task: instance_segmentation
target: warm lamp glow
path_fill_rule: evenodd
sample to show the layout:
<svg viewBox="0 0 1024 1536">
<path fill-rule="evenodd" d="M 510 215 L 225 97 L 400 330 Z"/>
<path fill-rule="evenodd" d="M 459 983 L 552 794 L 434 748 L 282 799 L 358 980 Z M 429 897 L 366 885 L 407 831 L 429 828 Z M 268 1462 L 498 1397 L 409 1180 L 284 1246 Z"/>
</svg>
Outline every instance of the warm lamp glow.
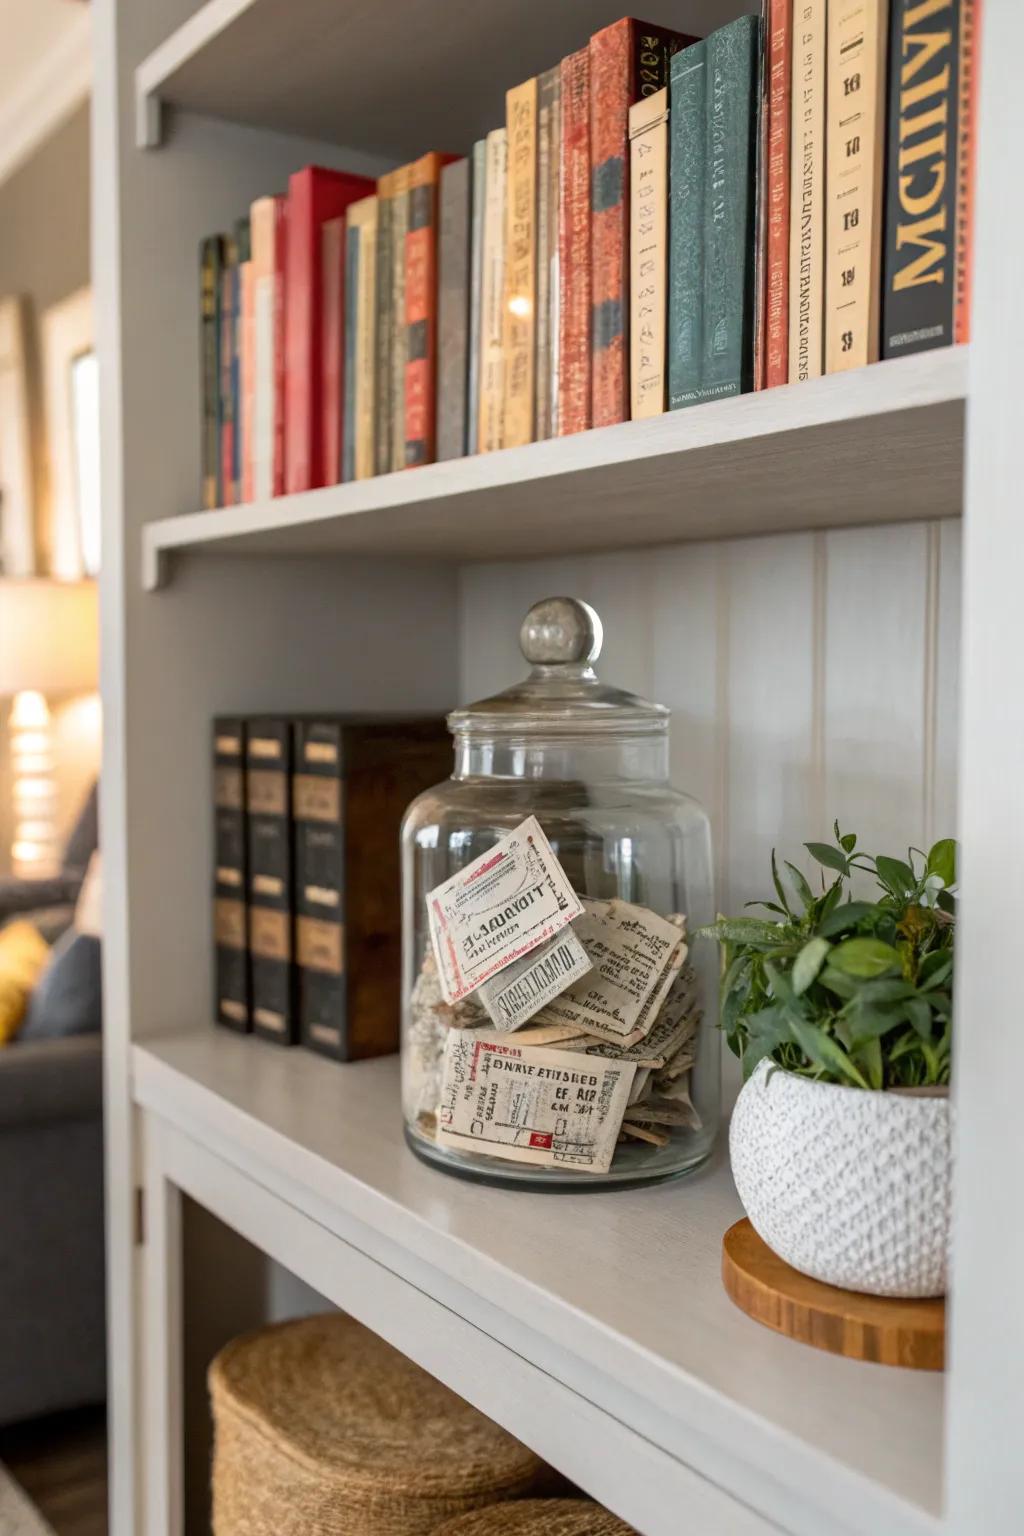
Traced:
<svg viewBox="0 0 1024 1536">
<path fill-rule="evenodd" d="M 526 296 L 520 295 L 514 295 L 508 299 L 508 308 L 511 313 L 519 318 L 527 318 L 531 312 L 531 306 L 530 301 Z"/>
<path fill-rule="evenodd" d="M 15 697 L 10 717 L 11 727 L 20 731 L 49 726 L 49 711 L 45 698 L 42 693 L 36 690 L 22 690 Z"/>
</svg>

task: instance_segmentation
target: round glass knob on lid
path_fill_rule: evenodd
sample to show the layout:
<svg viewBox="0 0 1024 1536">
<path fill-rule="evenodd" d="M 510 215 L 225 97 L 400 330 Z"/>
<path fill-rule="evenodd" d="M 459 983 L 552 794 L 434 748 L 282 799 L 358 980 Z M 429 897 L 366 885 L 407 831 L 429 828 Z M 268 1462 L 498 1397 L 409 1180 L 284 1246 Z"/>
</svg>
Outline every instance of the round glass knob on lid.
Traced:
<svg viewBox="0 0 1024 1536">
<path fill-rule="evenodd" d="M 592 665 L 600 653 L 604 629 L 598 613 L 588 604 L 575 598 L 560 596 L 542 600 L 531 607 L 522 624 L 519 637 L 521 650 L 532 670 L 527 678 L 507 690 L 449 714 L 448 727 L 456 734 L 483 735 L 505 734 L 530 735 L 553 731 L 560 735 L 593 732 L 627 735 L 665 734 L 669 720 L 669 710 L 629 692 L 602 683 Z"/>
</svg>

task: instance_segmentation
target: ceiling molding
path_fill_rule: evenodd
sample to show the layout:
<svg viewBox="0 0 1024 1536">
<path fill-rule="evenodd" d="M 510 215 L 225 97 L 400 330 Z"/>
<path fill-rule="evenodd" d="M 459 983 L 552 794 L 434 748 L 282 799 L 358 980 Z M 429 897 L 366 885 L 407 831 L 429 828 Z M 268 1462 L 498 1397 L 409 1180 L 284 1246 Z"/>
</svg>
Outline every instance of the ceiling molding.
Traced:
<svg viewBox="0 0 1024 1536">
<path fill-rule="evenodd" d="M 84 5 L 58 40 L 31 69 L 13 92 L 0 102 L 0 184 L 28 159 L 34 151 L 89 96 L 92 74 L 91 13 Z"/>
</svg>

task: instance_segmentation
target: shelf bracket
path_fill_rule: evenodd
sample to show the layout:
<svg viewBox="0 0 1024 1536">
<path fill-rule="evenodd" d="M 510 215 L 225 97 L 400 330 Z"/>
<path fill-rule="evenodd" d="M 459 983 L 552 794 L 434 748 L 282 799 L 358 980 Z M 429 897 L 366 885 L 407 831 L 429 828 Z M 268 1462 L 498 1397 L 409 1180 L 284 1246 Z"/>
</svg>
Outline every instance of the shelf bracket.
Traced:
<svg viewBox="0 0 1024 1536">
<path fill-rule="evenodd" d="M 156 93 L 137 86 L 136 95 L 136 147 L 140 149 L 156 148 L 160 146 L 162 135 L 162 105 L 160 97 Z"/>
<path fill-rule="evenodd" d="M 168 552 L 155 544 L 144 533 L 142 552 L 142 578 L 144 590 L 148 592 L 158 591 L 166 585 L 168 580 L 170 559 Z"/>
</svg>

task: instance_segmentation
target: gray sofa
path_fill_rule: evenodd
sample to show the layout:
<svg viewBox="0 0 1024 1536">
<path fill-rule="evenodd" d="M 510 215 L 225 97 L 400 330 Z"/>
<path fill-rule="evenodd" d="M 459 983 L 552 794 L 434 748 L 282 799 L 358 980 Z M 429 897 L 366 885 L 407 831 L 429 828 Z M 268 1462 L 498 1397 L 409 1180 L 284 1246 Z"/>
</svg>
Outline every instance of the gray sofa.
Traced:
<svg viewBox="0 0 1024 1536">
<path fill-rule="evenodd" d="M 17 1041 L 0 1050 L 0 1426 L 61 1409 L 103 1401 L 105 1394 L 102 1078 L 101 1020 L 96 1018 L 95 1031 L 70 1037 Z M 0 924 L 17 915 L 34 916 L 51 938 L 69 919 L 95 837 L 95 803 L 91 804 L 69 842 L 62 875 L 47 881 L 0 881 Z"/>
</svg>

